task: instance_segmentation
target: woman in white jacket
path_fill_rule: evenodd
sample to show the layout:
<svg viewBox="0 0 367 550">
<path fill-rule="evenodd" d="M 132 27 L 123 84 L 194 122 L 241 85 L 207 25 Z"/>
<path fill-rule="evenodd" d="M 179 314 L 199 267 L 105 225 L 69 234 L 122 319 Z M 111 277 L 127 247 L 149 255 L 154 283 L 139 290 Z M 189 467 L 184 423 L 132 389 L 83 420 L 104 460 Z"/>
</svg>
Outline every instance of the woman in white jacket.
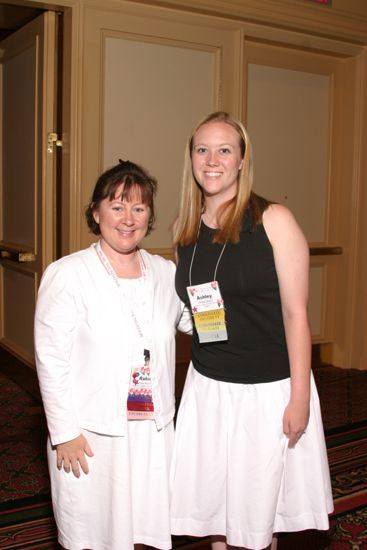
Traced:
<svg viewBox="0 0 367 550">
<path fill-rule="evenodd" d="M 169 513 L 169 471 L 173 433 L 175 349 L 175 332 L 178 324 L 183 331 L 191 328 L 189 315 L 182 316 L 183 307 L 174 290 L 175 267 L 173 263 L 138 248 L 139 242 L 151 231 L 154 221 L 154 196 L 157 182 L 140 167 L 128 161 L 121 161 L 118 165 L 108 170 L 98 178 L 86 216 L 89 229 L 101 239 L 88 248 L 60 259 L 46 269 L 41 282 L 35 316 L 35 341 L 37 369 L 49 431 L 48 458 L 54 511 L 60 545 L 69 550 L 128 550 L 143 544 L 165 550 L 171 548 Z"/>
</svg>

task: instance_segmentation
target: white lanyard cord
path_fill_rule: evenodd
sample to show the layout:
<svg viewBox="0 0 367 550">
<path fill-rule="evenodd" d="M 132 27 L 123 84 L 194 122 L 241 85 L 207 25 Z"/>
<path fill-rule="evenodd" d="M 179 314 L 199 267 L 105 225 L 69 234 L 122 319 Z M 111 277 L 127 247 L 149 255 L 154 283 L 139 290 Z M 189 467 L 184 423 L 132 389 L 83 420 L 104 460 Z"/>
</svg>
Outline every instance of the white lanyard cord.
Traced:
<svg viewBox="0 0 367 550">
<path fill-rule="evenodd" d="M 192 271 L 193 261 L 195 256 L 198 240 L 199 235 L 201 226 L 201 220 L 200 220 L 197 237 L 197 240 L 194 246 L 194 247 L 190 263 L 189 272 L 189 283 L 191 287 L 192 285 Z M 224 251 L 226 247 L 227 243 L 226 241 L 223 246 L 216 264 L 214 272 L 214 276 L 213 281 L 216 281 L 217 270 Z"/>
</svg>

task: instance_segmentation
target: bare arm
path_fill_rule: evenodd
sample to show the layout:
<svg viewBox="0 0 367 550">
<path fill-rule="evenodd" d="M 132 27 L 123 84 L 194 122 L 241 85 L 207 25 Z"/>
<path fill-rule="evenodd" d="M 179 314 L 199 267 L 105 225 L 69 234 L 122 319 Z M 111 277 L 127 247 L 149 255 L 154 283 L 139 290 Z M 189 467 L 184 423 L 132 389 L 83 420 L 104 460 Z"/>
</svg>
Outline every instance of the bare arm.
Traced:
<svg viewBox="0 0 367 550">
<path fill-rule="evenodd" d="M 283 418 L 283 429 L 289 440 L 289 446 L 293 447 L 307 427 L 309 415 L 311 352 L 311 338 L 307 312 L 308 298 L 309 264 L 309 251 L 306 239 L 291 212 L 286 208 L 280 205 L 271 205 L 264 214 L 264 226 L 273 248 L 275 263 L 279 284 L 282 309 L 291 373 L 291 396 Z"/>
</svg>

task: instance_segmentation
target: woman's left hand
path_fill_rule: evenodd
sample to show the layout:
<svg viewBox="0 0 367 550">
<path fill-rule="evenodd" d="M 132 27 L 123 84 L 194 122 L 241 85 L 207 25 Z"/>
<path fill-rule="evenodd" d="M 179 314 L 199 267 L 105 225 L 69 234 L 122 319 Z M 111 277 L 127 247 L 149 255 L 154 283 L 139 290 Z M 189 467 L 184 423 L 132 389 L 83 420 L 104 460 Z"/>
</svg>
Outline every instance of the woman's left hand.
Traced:
<svg viewBox="0 0 367 550">
<path fill-rule="evenodd" d="M 75 477 L 79 478 L 81 474 L 80 469 L 86 474 L 90 473 L 86 456 L 93 457 L 93 452 L 86 438 L 82 433 L 79 436 L 69 441 L 55 445 L 57 456 L 57 467 L 59 470 L 64 469 L 64 471 L 68 473 L 72 471 Z"/>
<path fill-rule="evenodd" d="M 288 447 L 293 448 L 305 432 L 308 424 L 309 416 L 309 405 L 308 401 L 295 403 L 291 399 L 286 408 L 283 417 L 283 428 L 284 434 L 289 438 Z"/>
</svg>

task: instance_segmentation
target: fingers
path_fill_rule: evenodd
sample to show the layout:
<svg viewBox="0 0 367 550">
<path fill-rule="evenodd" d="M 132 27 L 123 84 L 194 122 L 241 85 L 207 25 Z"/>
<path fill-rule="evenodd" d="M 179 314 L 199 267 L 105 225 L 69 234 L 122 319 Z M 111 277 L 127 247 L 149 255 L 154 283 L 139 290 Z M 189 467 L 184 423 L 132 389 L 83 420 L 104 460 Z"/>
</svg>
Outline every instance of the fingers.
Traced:
<svg viewBox="0 0 367 550">
<path fill-rule="evenodd" d="M 303 435 L 307 432 L 303 431 L 299 431 L 294 433 L 293 433 L 288 436 L 289 438 L 288 447 L 293 449 Z"/>
<path fill-rule="evenodd" d="M 84 436 L 80 434 L 80 436 L 71 441 L 56 445 L 57 461 L 57 467 L 60 471 L 62 469 L 67 473 L 72 472 L 75 477 L 79 478 L 81 474 L 81 470 L 84 474 L 89 474 L 89 465 L 86 457 L 93 457 L 93 452 Z"/>
<path fill-rule="evenodd" d="M 306 411 L 300 408 L 289 403 L 285 410 L 283 417 L 283 433 L 287 436 L 288 440 L 288 447 L 293 449 L 305 432 L 307 426 L 309 417 L 308 406 Z"/>
<path fill-rule="evenodd" d="M 57 466 L 58 470 L 61 470 L 62 468 L 63 460 L 61 456 L 60 457 L 59 452 L 57 452 Z"/>
<path fill-rule="evenodd" d="M 93 457 L 94 455 L 94 454 L 90 446 L 89 445 L 88 441 L 86 439 L 84 451 L 87 456 L 89 457 Z"/>
<path fill-rule="evenodd" d="M 85 456 L 86 454 L 89 458 L 94 456 L 94 454 L 87 440 L 85 438 L 85 443 L 84 450 L 83 454 L 80 456 L 79 460 L 80 466 L 82 470 L 85 474 L 89 474 L 89 469 L 88 462 Z"/>
<path fill-rule="evenodd" d="M 88 463 L 84 454 L 79 460 L 79 464 L 84 474 L 88 474 L 89 472 L 89 468 Z"/>
<path fill-rule="evenodd" d="M 75 477 L 78 478 L 80 477 L 80 473 L 79 462 L 77 458 L 73 457 L 70 461 L 70 464 L 71 470 Z"/>
<path fill-rule="evenodd" d="M 78 458 L 65 455 L 58 453 L 57 456 L 57 467 L 59 470 L 63 469 L 67 473 L 71 472 L 78 478 L 80 477 L 80 473 L 79 464 Z M 88 473 L 88 466 L 84 466 L 87 471 L 84 473 Z M 83 466 L 82 470 L 84 471 Z"/>
</svg>

